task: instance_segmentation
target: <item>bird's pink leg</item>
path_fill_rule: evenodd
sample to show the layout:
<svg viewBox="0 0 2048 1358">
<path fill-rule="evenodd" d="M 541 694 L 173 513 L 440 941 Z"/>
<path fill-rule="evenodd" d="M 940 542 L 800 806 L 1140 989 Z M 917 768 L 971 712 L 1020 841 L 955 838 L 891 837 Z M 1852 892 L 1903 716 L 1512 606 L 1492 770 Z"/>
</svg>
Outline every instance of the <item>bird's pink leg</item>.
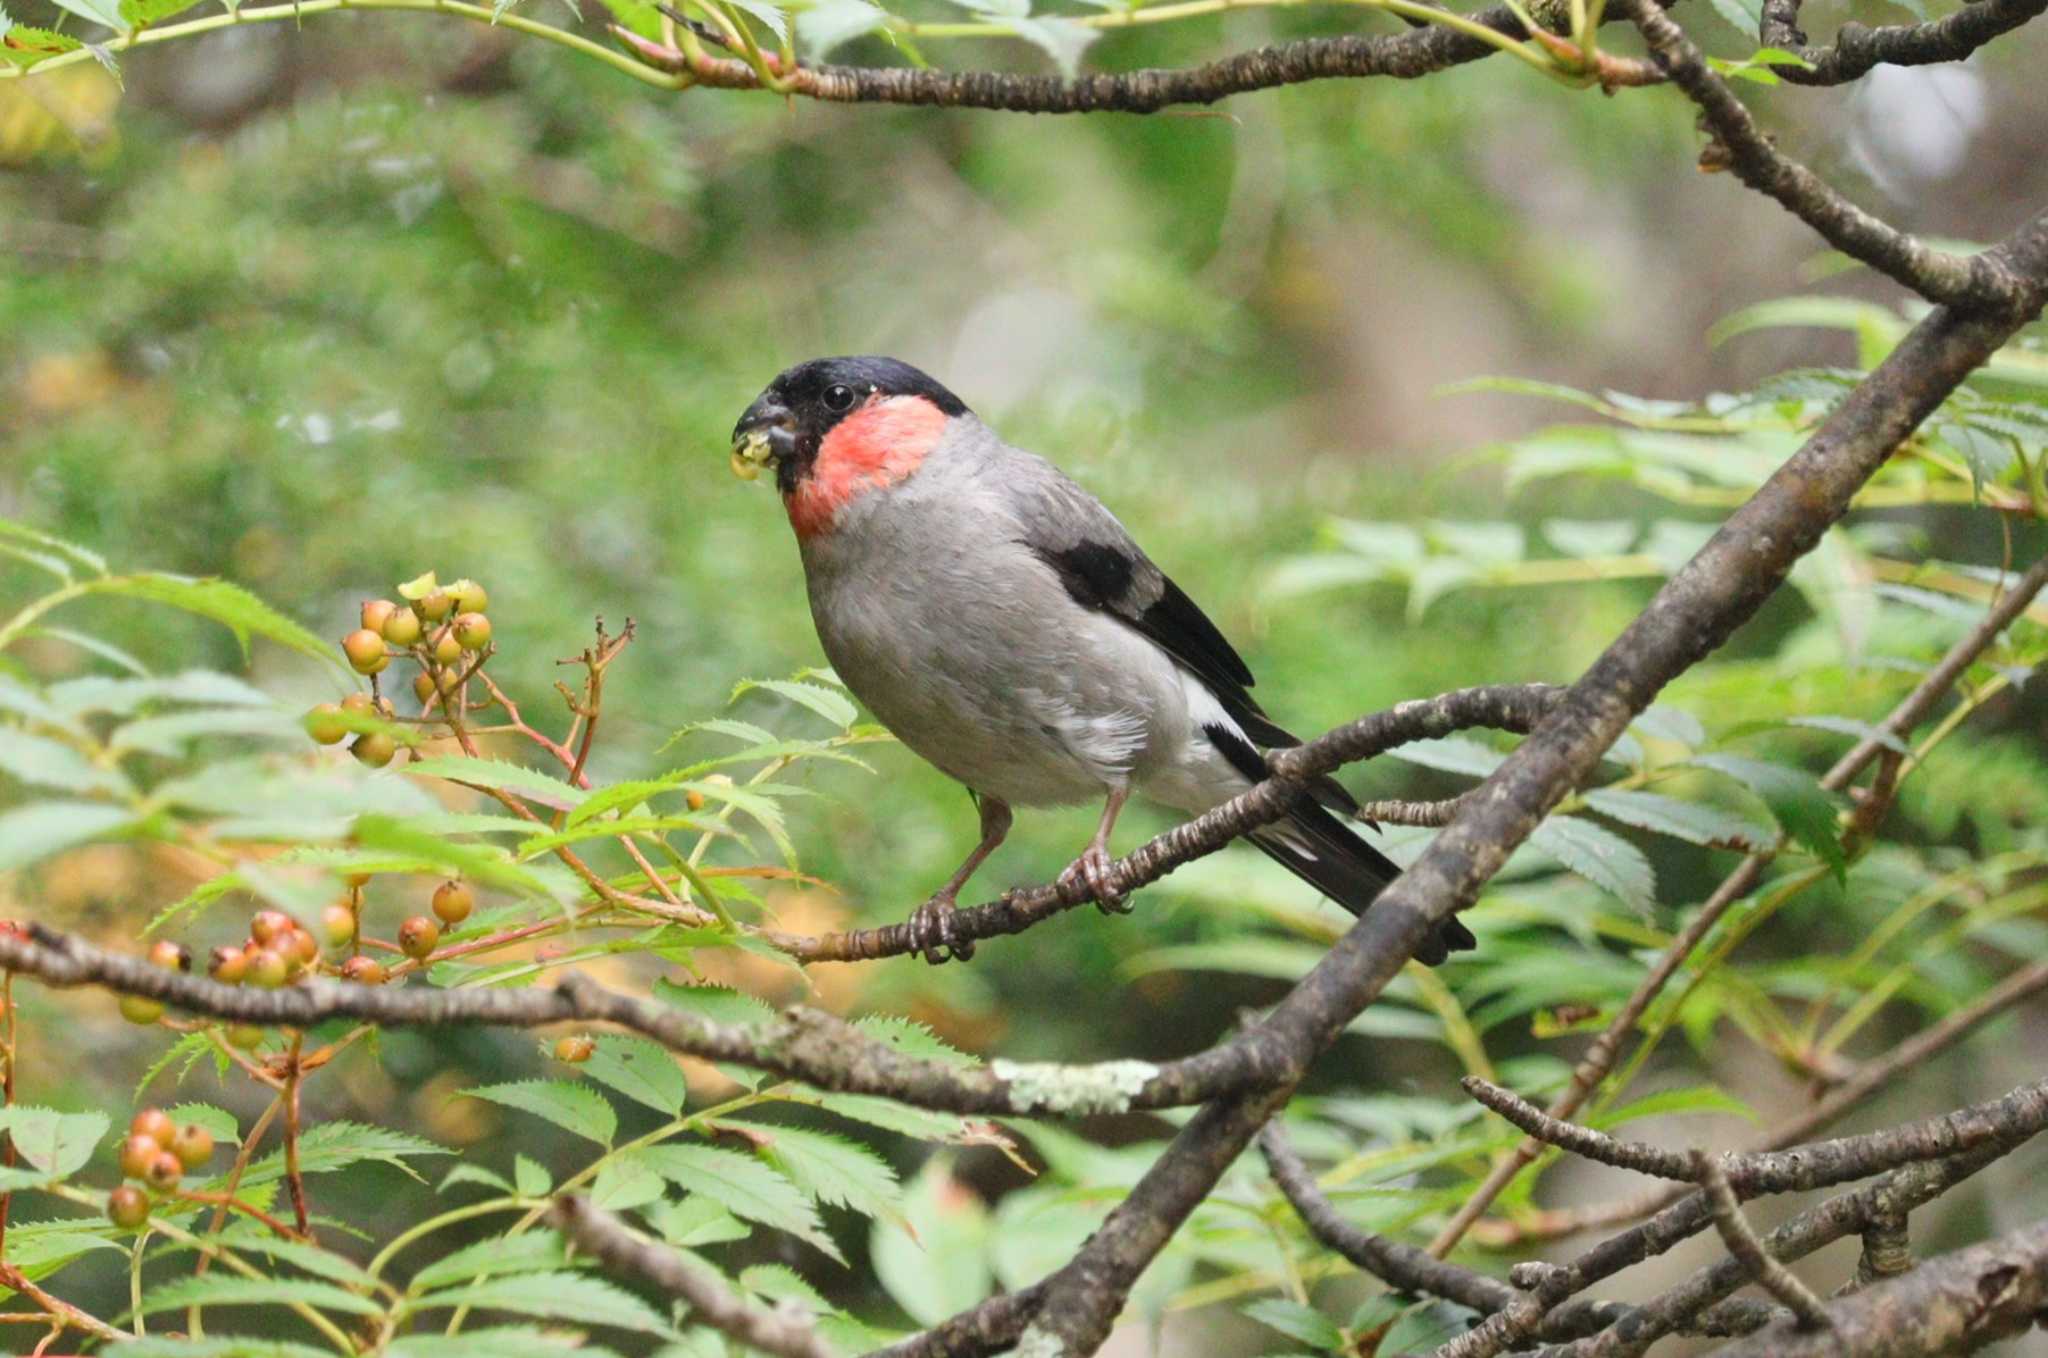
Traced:
<svg viewBox="0 0 2048 1358">
<path fill-rule="evenodd" d="M 1129 788 L 1114 788 L 1108 795 L 1096 832 L 1082 855 L 1061 874 L 1061 882 L 1071 881 L 1076 875 L 1086 881 L 1100 910 L 1106 913 L 1128 913 L 1127 896 L 1113 892 L 1109 885 L 1108 874 L 1111 861 L 1108 849 L 1108 842 L 1116 820 L 1129 795 Z"/>
<path fill-rule="evenodd" d="M 952 938 L 951 913 L 955 908 L 958 894 L 980 865 L 1004 842 L 1014 820 L 1008 804 L 991 796 L 978 797 L 982 838 L 947 882 L 912 913 L 908 921 L 913 947 L 924 953 L 927 961 L 938 965 L 950 956 L 965 961 L 973 956 L 973 941 Z"/>
</svg>

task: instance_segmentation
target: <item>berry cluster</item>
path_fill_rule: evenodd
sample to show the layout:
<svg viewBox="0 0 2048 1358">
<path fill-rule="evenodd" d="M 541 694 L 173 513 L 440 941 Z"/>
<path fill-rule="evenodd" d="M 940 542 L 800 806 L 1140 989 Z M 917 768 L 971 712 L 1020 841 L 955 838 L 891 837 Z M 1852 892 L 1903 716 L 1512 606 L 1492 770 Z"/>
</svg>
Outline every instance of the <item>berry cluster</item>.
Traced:
<svg viewBox="0 0 2048 1358">
<path fill-rule="evenodd" d="M 424 715 L 438 702 L 444 709 L 466 703 L 461 690 L 490 647 L 492 627 L 486 613 L 489 597 L 482 586 L 466 578 L 443 587 L 430 571 L 397 589 L 405 603 L 378 598 L 362 603 L 359 628 L 341 639 L 341 647 L 352 669 L 372 680 L 372 693 L 355 693 L 340 703 L 322 703 L 307 713 L 306 728 L 314 740 L 323 745 L 340 744 L 354 727 L 343 714 L 392 718 L 395 714 L 389 701 L 377 693 L 377 677 L 399 656 L 410 656 L 419 667 L 411 685 Z M 383 768 L 396 756 L 398 743 L 385 731 L 360 731 L 349 748 L 364 765 Z"/>
<path fill-rule="evenodd" d="M 382 985 L 391 975 L 385 964 L 360 950 L 364 875 L 349 876 L 345 893 L 322 911 L 318 927 L 328 948 L 349 951 L 347 956 L 328 960 L 314 934 L 281 910 L 263 909 L 251 916 L 249 934 L 241 944 L 215 946 L 208 957 L 207 974 L 222 984 L 277 988 L 318 974 L 366 985 Z M 461 924 L 475 908 L 474 892 L 467 883 L 452 878 L 439 883 L 431 897 L 432 915 L 415 915 L 401 922 L 394 949 L 419 964 L 427 960 L 439 944 L 443 928 Z M 125 994 L 119 1003 L 122 1015 L 136 1024 L 154 1024 L 164 1016 L 165 1004 L 149 997 Z M 149 959 L 156 965 L 188 973 L 193 965 L 190 951 L 176 942 L 161 939 L 150 948 Z M 246 1051 L 262 1043 L 263 1029 L 249 1024 L 229 1024 L 224 1035 L 229 1044 Z M 392 950 L 393 943 L 372 941 L 374 946 Z"/>
<path fill-rule="evenodd" d="M 137 1112 L 119 1152 L 119 1165 L 124 1175 L 158 1193 L 172 1192 L 186 1172 L 199 1169 L 214 1156 L 215 1142 L 208 1130 L 191 1122 L 180 1127 L 165 1111 L 153 1107 Z M 107 1216 L 123 1229 L 138 1229 L 148 1218 L 152 1201 L 142 1187 L 126 1183 L 108 1194 Z"/>
</svg>

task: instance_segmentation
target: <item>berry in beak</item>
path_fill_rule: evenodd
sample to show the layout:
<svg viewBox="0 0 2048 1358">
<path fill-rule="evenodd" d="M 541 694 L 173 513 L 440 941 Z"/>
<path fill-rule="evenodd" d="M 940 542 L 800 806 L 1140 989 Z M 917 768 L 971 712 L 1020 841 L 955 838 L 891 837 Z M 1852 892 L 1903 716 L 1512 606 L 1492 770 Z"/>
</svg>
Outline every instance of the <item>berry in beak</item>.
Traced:
<svg viewBox="0 0 2048 1358">
<path fill-rule="evenodd" d="M 730 461 L 732 473 L 743 480 L 751 481 L 758 478 L 763 468 L 773 468 L 793 451 L 797 436 L 794 413 L 765 393 L 743 414 L 734 430 Z"/>
</svg>

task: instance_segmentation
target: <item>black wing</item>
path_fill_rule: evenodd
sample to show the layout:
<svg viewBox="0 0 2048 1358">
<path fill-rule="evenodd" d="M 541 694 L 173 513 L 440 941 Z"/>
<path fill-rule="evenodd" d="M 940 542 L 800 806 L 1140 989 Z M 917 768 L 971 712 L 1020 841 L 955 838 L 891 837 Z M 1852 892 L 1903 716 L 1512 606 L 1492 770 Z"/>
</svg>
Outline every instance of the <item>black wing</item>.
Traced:
<svg viewBox="0 0 2048 1358">
<path fill-rule="evenodd" d="M 1052 568 L 1071 597 L 1082 606 L 1115 615 L 1154 642 L 1206 685 L 1250 740 L 1267 749 L 1299 746 L 1300 740 L 1270 719 L 1249 692 L 1255 678 L 1242 658 L 1202 610 L 1144 554 L 1118 520 L 1097 500 L 1047 464 L 1038 463 L 1048 475 L 1037 482 L 1038 502 L 1026 522 L 1024 544 Z M 1310 784 L 1317 801 L 1347 814 L 1358 811 L 1357 801 L 1332 778 L 1324 777 Z"/>
</svg>

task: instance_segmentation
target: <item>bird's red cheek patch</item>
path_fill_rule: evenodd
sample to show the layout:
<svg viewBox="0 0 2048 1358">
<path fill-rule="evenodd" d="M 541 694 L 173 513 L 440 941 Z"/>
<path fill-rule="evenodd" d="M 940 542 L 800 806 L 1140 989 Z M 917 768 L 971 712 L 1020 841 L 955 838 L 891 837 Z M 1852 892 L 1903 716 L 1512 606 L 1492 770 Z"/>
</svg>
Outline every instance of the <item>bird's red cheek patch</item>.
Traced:
<svg viewBox="0 0 2048 1358">
<path fill-rule="evenodd" d="M 808 476 L 785 498 L 790 521 L 799 537 L 807 537 L 829 530 L 841 509 L 868 491 L 892 486 L 914 472 L 945 432 L 948 416 L 929 400 L 915 395 L 871 400 L 865 407 L 841 420 L 824 439 Z"/>
</svg>

